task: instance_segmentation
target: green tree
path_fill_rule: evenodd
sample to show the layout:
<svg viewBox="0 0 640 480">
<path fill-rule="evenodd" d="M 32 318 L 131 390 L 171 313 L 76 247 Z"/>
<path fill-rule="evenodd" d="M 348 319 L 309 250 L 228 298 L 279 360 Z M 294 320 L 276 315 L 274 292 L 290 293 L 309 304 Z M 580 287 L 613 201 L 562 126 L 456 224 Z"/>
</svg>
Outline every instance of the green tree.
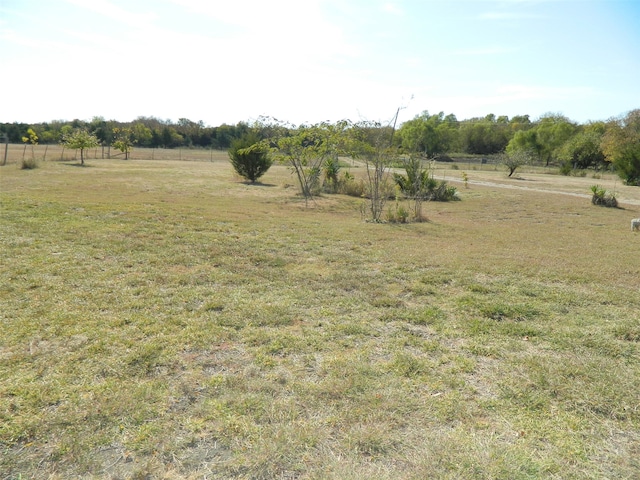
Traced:
<svg viewBox="0 0 640 480">
<path fill-rule="evenodd" d="M 32 160 L 35 160 L 34 146 L 38 144 L 38 136 L 32 128 L 27 128 L 27 135 L 22 137 L 22 141 L 24 142 L 25 146 L 23 153 L 23 162 L 24 160 L 24 154 L 26 150 L 27 145 L 30 144 L 32 153 Z"/>
<path fill-rule="evenodd" d="M 113 147 L 125 154 L 125 160 L 129 160 L 129 153 L 133 150 L 133 146 L 136 142 L 132 128 L 124 127 L 117 127 L 113 129 Z"/>
<path fill-rule="evenodd" d="M 507 156 L 516 156 L 516 152 L 524 152 L 531 157 L 531 160 L 536 159 L 543 165 L 548 166 L 557 159 L 561 148 L 572 136 L 576 134 L 578 127 L 564 116 L 555 114 L 547 114 L 538 120 L 533 127 L 517 131 L 510 140 L 506 148 Z"/>
<path fill-rule="evenodd" d="M 611 121 L 608 125 L 602 141 L 602 149 L 608 161 L 612 162 L 620 177 L 629 185 L 640 185 L 640 109 L 630 111 L 625 117 L 620 119 Z"/>
<path fill-rule="evenodd" d="M 483 118 L 475 118 L 461 122 L 459 132 L 459 143 L 462 150 L 467 153 L 486 155 L 499 153 L 503 151 L 509 142 L 514 132 L 508 122 L 507 117 L 500 117 L 496 118 L 495 114 L 490 114 Z"/>
<path fill-rule="evenodd" d="M 337 159 L 338 155 L 341 135 L 346 125 L 344 121 L 335 125 L 324 123 L 308 126 L 300 126 L 295 132 L 279 138 L 276 143 L 276 151 L 281 160 L 288 165 L 296 176 L 302 194 L 307 202 L 320 190 L 320 176 L 322 172 L 322 167 L 328 159 Z"/>
<path fill-rule="evenodd" d="M 257 134 L 253 132 L 249 132 L 239 138 L 232 141 L 228 152 L 232 166 L 238 175 L 248 180 L 253 184 L 262 176 L 266 173 L 273 163 L 268 145 L 260 140 Z"/>
<path fill-rule="evenodd" d="M 113 138 L 113 125 L 116 123 L 113 121 L 107 121 L 102 117 L 94 117 L 90 123 L 88 128 L 90 132 L 94 134 L 98 139 L 102 145 L 111 145 Z"/>
<path fill-rule="evenodd" d="M 143 123 L 138 121 L 134 123 L 131 127 L 132 134 L 136 144 L 144 147 L 148 147 L 152 146 L 153 133 L 152 130 Z"/>
<path fill-rule="evenodd" d="M 183 144 L 184 139 L 182 135 L 178 133 L 174 127 L 165 126 L 162 130 L 161 134 L 161 138 L 162 144 L 164 148 L 173 148 L 179 146 Z"/>
<path fill-rule="evenodd" d="M 64 133 L 62 139 L 61 143 L 65 148 L 74 149 L 80 149 L 81 165 L 84 165 L 84 152 L 86 149 L 95 148 L 100 145 L 100 141 L 95 135 L 90 133 L 85 129 L 77 129 L 70 132 Z"/>
<path fill-rule="evenodd" d="M 511 152 L 502 154 L 500 162 L 509 170 L 508 176 L 511 177 L 519 167 L 526 165 L 531 163 L 533 156 L 531 153 L 526 150 L 516 150 Z"/>
<path fill-rule="evenodd" d="M 418 153 L 428 157 L 432 157 L 438 154 L 450 151 L 453 146 L 457 144 L 457 127 L 458 123 L 456 117 L 453 115 L 444 116 L 444 111 L 436 115 L 430 115 L 426 110 L 419 115 L 408 121 L 402 124 L 398 131 L 398 135 L 402 147 L 406 152 Z"/>
<path fill-rule="evenodd" d="M 567 174 L 573 169 L 601 168 L 605 163 L 605 156 L 601 146 L 603 134 L 594 129 L 586 128 L 581 131 L 566 141 L 558 151 L 558 158 L 561 162 L 561 169 L 562 173 Z"/>
</svg>

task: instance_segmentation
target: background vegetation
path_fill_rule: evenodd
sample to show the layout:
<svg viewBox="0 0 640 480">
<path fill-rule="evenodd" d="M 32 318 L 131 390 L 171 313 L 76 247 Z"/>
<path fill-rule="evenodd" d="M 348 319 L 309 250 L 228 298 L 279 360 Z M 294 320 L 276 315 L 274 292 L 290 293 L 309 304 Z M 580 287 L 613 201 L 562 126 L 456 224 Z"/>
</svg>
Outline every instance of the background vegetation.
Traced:
<svg viewBox="0 0 640 480">
<path fill-rule="evenodd" d="M 459 120 L 452 114 L 430 114 L 426 111 L 399 126 L 391 144 L 402 153 L 419 153 L 425 157 L 445 159 L 454 154 L 491 155 L 507 153 L 507 159 L 520 158 L 524 155 L 538 165 L 561 167 L 564 174 L 580 173 L 588 169 L 599 170 L 613 169 L 630 185 L 640 185 L 640 110 L 633 110 L 617 118 L 583 124 L 573 122 L 563 115 L 550 113 L 534 120 L 525 115 L 510 117 L 490 114 L 482 118 Z M 57 144 L 73 131 L 83 130 L 95 136 L 102 146 L 113 147 L 128 156 L 133 147 L 156 148 L 201 148 L 228 149 L 233 141 L 251 132 L 274 145 L 280 139 L 299 134 L 316 126 L 296 126 L 269 118 L 261 118 L 252 123 L 241 122 L 235 125 L 206 126 L 202 121 L 195 122 L 183 117 L 176 122 L 149 117 L 140 117 L 131 122 L 120 122 L 97 117 L 89 121 L 73 120 L 72 122 L 58 121 L 30 125 L 17 123 L 0 124 L 0 133 L 5 133 L 10 143 L 27 143 Z M 324 124 L 324 128 L 340 129 L 343 121 L 333 125 Z M 378 124 L 381 129 L 390 127 Z"/>
</svg>

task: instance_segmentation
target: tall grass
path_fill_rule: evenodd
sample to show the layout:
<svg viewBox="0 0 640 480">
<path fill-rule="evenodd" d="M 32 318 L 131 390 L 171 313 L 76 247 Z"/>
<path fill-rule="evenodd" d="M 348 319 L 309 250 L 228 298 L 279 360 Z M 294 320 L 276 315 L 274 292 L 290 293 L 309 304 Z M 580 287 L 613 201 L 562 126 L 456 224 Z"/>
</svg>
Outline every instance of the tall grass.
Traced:
<svg viewBox="0 0 640 480">
<path fill-rule="evenodd" d="M 425 205 L 428 222 L 401 226 L 362 223 L 357 198 L 324 195 L 309 209 L 287 184 L 292 180 L 285 167 L 273 166 L 259 187 L 237 182 L 227 161 L 194 163 L 100 161 L 83 170 L 63 163 L 44 162 L 39 169 L 27 171 L 3 167 L 1 174 L 2 227 L 0 370 L 0 478 L 438 478 L 634 478 L 640 474 L 640 439 L 638 318 L 640 277 L 636 238 L 628 232 L 629 210 L 596 208 L 583 198 L 473 186 L 461 192 L 462 202 Z"/>
</svg>

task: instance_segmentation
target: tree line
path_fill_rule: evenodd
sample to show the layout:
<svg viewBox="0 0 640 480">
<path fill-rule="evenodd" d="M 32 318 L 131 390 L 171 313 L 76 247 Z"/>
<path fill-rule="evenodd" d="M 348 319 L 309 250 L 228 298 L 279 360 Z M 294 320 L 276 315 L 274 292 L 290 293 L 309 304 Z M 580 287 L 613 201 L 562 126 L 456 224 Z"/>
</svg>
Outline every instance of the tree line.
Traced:
<svg viewBox="0 0 640 480">
<path fill-rule="evenodd" d="M 452 154 L 493 155 L 500 154 L 508 159 L 504 162 L 513 166 L 525 163 L 559 167 L 562 173 L 568 174 L 576 170 L 614 168 L 629 185 L 640 185 L 640 108 L 616 118 L 582 124 L 571 121 L 563 115 L 550 113 L 532 121 L 528 114 L 510 117 L 491 114 L 482 117 L 459 120 L 452 114 L 423 112 L 399 126 L 390 141 L 401 153 L 443 159 Z M 183 117 L 176 122 L 150 117 L 140 117 L 129 123 L 95 117 L 90 121 L 57 121 L 36 124 L 12 123 L 0 124 L 0 132 L 5 133 L 11 143 L 33 143 L 35 137 L 40 144 L 61 143 L 75 131 L 85 131 L 92 135 L 100 144 L 113 146 L 126 154 L 134 147 L 163 148 L 194 147 L 222 149 L 229 149 L 234 141 L 252 133 L 260 140 L 291 135 L 306 126 L 297 126 L 263 117 L 252 123 L 240 122 L 235 125 L 206 126 L 202 121 L 195 122 Z"/>
<path fill-rule="evenodd" d="M 91 121 L 85 121 L 76 119 L 72 121 L 55 121 L 32 124 L 18 123 L 0 123 L 0 132 L 6 134 L 10 143 L 22 143 L 24 138 L 28 137 L 28 130 L 36 131 L 39 144 L 57 144 L 61 142 L 64 136 L 75 130 L 84 130 L 94 135 L 103 146 L 111 145 L 124 137 L 137 147 L 150 148 L 190 148 L 195 147 L 221 149 L 228 149 L 233 139 L 240 137 L 249 131 L 249 124 L 245 122 L 240 122 L 235 125 L 223 124 L 215 127 L 207 126 L 201 121 L 196 122 L 182 117 L 176 122 L 169 120 L 163 120 L 153 117 L 140 117 L 130 122 L 121 122 L 114 120 L 106 120 L 101 117 L 94 117 Z"/>
</svg>

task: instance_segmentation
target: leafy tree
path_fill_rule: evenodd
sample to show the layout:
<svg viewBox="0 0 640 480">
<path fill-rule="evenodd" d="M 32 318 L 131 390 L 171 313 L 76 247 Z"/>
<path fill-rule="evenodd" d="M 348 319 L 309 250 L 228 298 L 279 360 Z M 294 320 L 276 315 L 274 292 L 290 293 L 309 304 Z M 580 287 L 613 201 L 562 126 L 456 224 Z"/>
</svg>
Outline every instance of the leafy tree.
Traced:
<svg viewBox="0 0 640 480">
<path fill-rule="evenodd" d="M 201 147 L 204 143 L 202 137 L 205 127 L 202 121 L 195 122 L 185 118 L 179 118 L 176 130 L 184 139 L 183 144 L 187 146 L 200 145 Z"/>
<path fill-rule="evenodd" d="M 458 134 L 457 129 L 458 123 L 455 115 L 448 115 L 445 117 L 443 111 L 436 115 L 430 115 L 426 110 L 423 113 L 404 123 L 402 125 L 398 131 L 398 136 L 405 151 L 419 153 L 428 157 L 432 157 L 438 154 L 450 151 L 457 143 L 457 138 Z"/>
<path fill-rule="evenodd" d="M 526 165 L 530 163 L 533 157 L 531 153 L 525 150 L 516 150 L 509 153 L 506 153 L 501 156 L 501 163 L 506 166 L 509 171 L 508 177 L 511 177 L 520 166 Z"/>
<path fill-rule="evenodd" d="M 509 120 L 509 124 L 511 129 L 514 133 L 521 130 L 526 130 L 534 126 L 530 120 L 529 115 L 518 115 L 513 117 Z"/>
<path fill-rule="evenodd" d="M 233 139 L 239 138 L 244 134 L 250 131 L 250 128 L 248 124 L 240 121 L 237 125 L 231 125 L 223 124 L 214 129 L 215 135 L 215 144 L 218 148 L 225 149 L 229 148 Z"/>
<path fill-rule="evenodd" d="M 34 146 L 38 144 L 38 136 L 32 128 L 27 128 L 27 135 L 22 137 L 22 141 L 24 142 L 25 146 L 23 153 L 23 162 L 24 160 L 24 154 L 26 150 L 27 145 L 30 144 L 32 153 L 32 159 L 35 160 Z"/>
<path fill-rule="evenodd" d="M 125 160 L 129 160 L 129 153 L 133 150 L 133 146 L 136 142 L 133 132 L 132 128 L 122 127 L 117 127 L 113 129 L 113 135 L 114 139 L 113 146 L 125 155 Z"/>
<path fill-rule="evenodd" d="M 296 132 L 278 139 L 276 151 L 282 160 L 289 165 L 292 171 L 296 176 L 302 194 L 307 202 L 319 191 L 319 181 L 323 164 L 329 159 L 337 159 L 341 133 L 346 125 L 345 121 L 334 125 L 324 123 L 308 126 L 300 126 Z"/>
<path fill-rule="evenodd" d="M 535 157 L 541 163 L 548 167 L 558 156 L 561 148 L 577 131 L 577 126 L 571 122 L 566 117 L 556 114 L 548 114 L 545 116 L 541 117 L 533 127 L 515 132 L 506 148 L 507 155 L 517 157 L 516 152 L 523 152 L 531 157 L 531 162 Z"/>
<path fill-rule="evenodd" d="M 465 153 L 486 155 L 499 153 L 503 151 L 509 142 L 513 133 L 511 127 L 506 121 L 506 117 L 500 117 L 497 120 L 494 114 L 490 114 L 483 118 L 475 118 L 461 122 L 460 126 L 459 137 L 460 146 Z"/>
<path fill-rule="evenodd" d="M 178 133 L 174 127 L 165 126 L 161 132 L 161 137 L 162 145 L 166 148 L 173 148 L 177 146 L 182 146 L 184 139 L 182 135 Z"/>
<path fill-rule="evenodd" d="M 337 155 L 335 156 L 330 156 L 325 159 L 322 168 L 324 174 L 325 180 L 324 185 L 327 190 L 332 193 L 337 193 L 340 182 L 339 179 L 339 175 L 341 168 L 339 159 Z"/>
<path fill-rule="evenodd" d="M 536 126 L 534 127 L 538 144 L 537 151 L 542 162 L 547 166 L 556 158 L 559 150 L 565 142 L 575 134 L 577 130 L 577 126 L 564 116 L 556 114 L 547 114 L 539 119 Z"/>
<path fill-rule="evenodd" d="M 605 155 L 601 148 L 602 138 L 603 134 L 593 129 L 585 129 L 568 139 L 559 150 L 558 157 L 561 162 L 561 171 L 566 174 L 572 169 L 601 168 L 605 163 Z"/>
<path fill-rule="evenodd" d="M 107 121 L 102 117 L 94 117 L 90 123 L 88 128 L 98 139 L 102 145 L 111 145 L 113 138 L 113 130 L 115 122 L 113 121 Z"/>
<path fill-rule="evenodd" d="M 607 160 L 612 162 L 616 169 L 620 177 L 624 180 L 627 185 L 640 185 L 640 109 L 636 109 L 628 113 L 624 118 L 611 121 L 608 125 L 602 141 L 602 148 Z"/>
<path fill-rule="evenodd" d="M 228 153 L 232 165 L 237 174 L 253 183 L 266 173 L 273 163 L 268 145 L 261 141 L 256 133 L 250 132 L 237 139 L 232 140 Z"/>
<path fill-rule="evenodd" d="M 153 133 L 151 129 L 141 122 L 135 122 L 130 127 L 135 143 L 141 146 L 146 147 L 150 147 L 152 142 L 153 137 Z"/>
<path fill-rule="evenodd" d="M 6 134 L 9 143 L 20 143 L 22 138 L 28 130 L 29 125 L 21 123 L 6 123 L 2 124 L 2 131 Z"/>
<path fill-rule="evenodd" d="M 90 133 L 85 129 L 79 129 L 63 134 L 61 145 L 62 144 L 65 148 L 76 149 L 80 149 L 81 165 L 84 165 L 84 152 L 86 149 L 95 148 L 100 145 L 100 142 L 96 136 Z"/>
</svg>

